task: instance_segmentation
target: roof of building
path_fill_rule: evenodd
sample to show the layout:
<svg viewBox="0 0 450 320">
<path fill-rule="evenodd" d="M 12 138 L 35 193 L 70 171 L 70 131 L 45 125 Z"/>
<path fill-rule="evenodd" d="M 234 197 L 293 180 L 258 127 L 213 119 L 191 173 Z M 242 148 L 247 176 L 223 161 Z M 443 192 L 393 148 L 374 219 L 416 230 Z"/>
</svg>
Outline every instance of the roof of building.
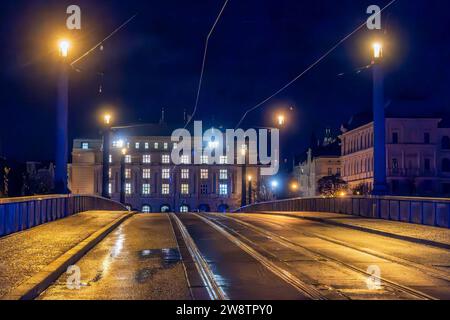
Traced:
<svg viewBox="0 0 450 320">
<path fill-rule="evenodd" d="M 341 154 L 341 149 L 339 141 L 336 139 L 333 143 L 325 145 L 313 145 L 311 146 L 301 154 L 295 157 L 295 163 L 302 163 L 306 161 L 308 156 L 308 150 L 311 149 L 312 154 L 312 158 L 325 157 L 339 157 Z"/>
</svg>

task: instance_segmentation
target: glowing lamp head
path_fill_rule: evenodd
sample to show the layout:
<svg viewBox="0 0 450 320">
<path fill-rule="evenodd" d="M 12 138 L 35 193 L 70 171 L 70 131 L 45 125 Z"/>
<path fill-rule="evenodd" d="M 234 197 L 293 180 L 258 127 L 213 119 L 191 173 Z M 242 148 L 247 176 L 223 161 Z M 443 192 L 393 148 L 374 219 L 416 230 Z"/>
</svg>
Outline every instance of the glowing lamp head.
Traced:
<svg viewBox="0 0 450 320">
<path fill-rule="evenodd" d="M 292 183 L 291 186 L 292 191 L 294 191 L 298 190 L 298 184 L 296 183 Z"/>
<path fill-rule="evenodd" d="M 66 58 L 68 55 L 70 47 L 70 42 L 67 40 L 61 40 L 59 43 L 59 50 L 60 56 Z"/>
<path fill-rule="evenodd" d="M 104 120 L 105 124 L 109 125 L 111 122 L 112 116 L 109 114 L 105 114 L 104 116 Z"/>
<path fill-rule="evenodd" d="M 381 43 L 377 42 L 372 45 L 373 51 L 373 58 L 376 59 L 381 59 L 383 56 L 383 47 Z"/>
<path fill-rule="evenodd" d="M 346 195 L 347 194 L 343 191 L 339 192 L 339 194 L 340 197 L 345 197 Z"/>
<path fill-rule="evenodd" d="M 251 182 L 253 178 L 251 175 L 247 175 L 249 176 L 247 178 L 249 182 Z"/>
<path fill-rule="evenodd" d="M 125 156 L 127 154 L 127 150 L 128 149 L 124 148 L 120 151 L 123 153 L 121 154 Z"/>
<path fill-rule="evenodd" d="M 284 115 L 281 115 L 281 114 L 277 116 L 277 121 L 279 126 L 283 126 L 285 123 L 285 119 Z"/>
<path fill-rule="evenodd" d="M 273 188 L 277 188 L 278 186 L 278 181 L 275 181 L 275 180 L 271 182 L 272 189 Z"/>
<path fill-rule="evenodd" d="M 247 150 L 246 145 L 243 145 L 241 148 L 241 155 L 244 156 L 246 155 Z"/>
</svg>

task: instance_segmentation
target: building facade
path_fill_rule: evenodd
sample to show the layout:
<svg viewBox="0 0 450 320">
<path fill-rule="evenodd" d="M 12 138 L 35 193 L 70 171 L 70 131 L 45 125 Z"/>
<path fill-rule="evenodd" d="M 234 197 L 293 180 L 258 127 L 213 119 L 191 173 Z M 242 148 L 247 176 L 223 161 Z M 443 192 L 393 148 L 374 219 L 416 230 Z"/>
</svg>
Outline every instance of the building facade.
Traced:
<svg viewBox="0 0 450 320">
<path fill-rule="evenodd" d="M 125 203 L 133 209 L 148 212 L 174 211 L 179 212 L 198 211 L 213 211 L 222 212 L 236 209 L 241 206 L 243 165 L 227 164 L 235 163 L 224 156 L 220 158 L 220 164 L 211 164 L 211 160 L 202 155 L 202 165 L 191 164 L 192 155 L 182 155 L 182 164 L 178 165 L 173 164 L 171 158 L 172 150 L 178 148 L 177 144 L 171 141 L 169 131 L 164 135 L 128 135 L 124 138 L 124 133 L 115 131 L 112 135 L 111 144 L 109 183 L 108 189 L 112 199 L 119 202 L 121 189 L 120 182 L 122 150 L 125 146 L 128 151 L 125 157 Z M 76 194 L 93 194 L 100 195 L 102 188 L 102 140 L 76 139 L 73 144 L 72 163 L 69 167 L 69 186 L 71 191 Z M 250 190 L 252 198 L 246 200 L 254 202 L 260 182 L 260 170 L 258 166 L 247 165 L 245 169 L 246 181 L 246 192 L 251 184 Z"/>
<path fill-rule="evenodd" d="M 388 186 L 390 194 L 402 195 L 450 196 L 450 126 L 445 125 L 441 118 L 401 118 L 387 117 L 386 122 L 386 170 Z M 342 177 L 349 184 L 349 188 L 362 194 L 370 193 L 373 187 L 373 122 L 369 121 L 368 123 L 351 127 L 343 127 L 341 136 L 342 170 Z"/>
</svg>

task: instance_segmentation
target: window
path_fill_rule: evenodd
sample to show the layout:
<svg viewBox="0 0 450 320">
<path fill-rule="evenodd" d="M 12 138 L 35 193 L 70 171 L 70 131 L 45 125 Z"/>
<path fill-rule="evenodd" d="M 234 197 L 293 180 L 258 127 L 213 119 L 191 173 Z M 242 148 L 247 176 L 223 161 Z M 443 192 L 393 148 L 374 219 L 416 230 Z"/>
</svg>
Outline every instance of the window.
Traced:
<svg viewBox="0 0 450 320">
<path fill-rule="evenodd" d="M 399 140 L 399 137 L 398 132 L 393 132 L 392 135 L 392 143 L 394 144 L 398 144 Z"/>
<path fill-rule="evenodd" d="M 112 183 L 109 183 L 108 186 L 108 192 L 111 196 L 112 192 Z"/>
<path fill-rule="evenodd" d="M 148 205 L 143 205 L 142 210 L 143 213 L 150 213 L 151 211 L 151 207 Z"/>
<path fill-rule="evenodd" d="M 141 162 L 146 163 L 151 163 L 151 155 L 147 154 L 144 154 L 143 157 L 143 161 Z"/>
<path fill-rule="evenodd" d="M 126 183 L 125 186 L 125 192 L 127 195 L 131 195 L 131 183 Z"/>
<path fill-rule="evenodd" d="M 429 172 L 431 169 L 431 160 L 429 159 L 425 159 L 424 163 L 424 167 L 425 171 Z"/>
<path fill-rule="evenodd" d="M 204 155 L 202 155 L 201 158 L 201 164 L 208 164 L 208 156 Z"/>
<path fill-rule="evenodd" d="M 392 161 L 392 168 L 396 170 L 397 168 L 398 170 L 398 160 L 395 158 L 393 158 Z"/>
<path fill-rule="evenodd" d="M 200 176 L 201 179 L 208 179 L 208 169 L 201 169 Z"/>
<path fill-rule="evenodd" d="M 328 168 L 328 176 L 331 176 L 332 174 L 332 168 Z"/>
<path fill-rule="evenodd" d="M 203 195 L 208 194 L 208 185 L 206 184 L 201 184 L 200 187 L 200 193 L 203 194 Z"/>
<path fill-rule="evenodd" d="M 222 195 L 228 195 L 228 185 L 226 184 L 219 184 L 219 194 Z"/>
<path fill-rule="evenodd" d="M 228 160 L 227 156 L 220 156 L 220 164 L 228 164 Z"/>
<path fill-rule="evenodd" d="M 140 148 L 140 143 L 138 142 L 135 143 L 135 148 L 138 149 Z"/>
<path fill-rule="evenodd" d="M 130 179 L 131 177 L 131 169 L 127 168 L 126 170 L 125 168 L 125 177 L 126 179 Z"/>
<path fill-rule="evenodd" d="M 170 185 L 168 184 L 162 184 L 162 194 L 164 195 L 168 195 L 170 192 Z"/>
<path fill-rule="evenodd" d="M 125 163 L 131 163 L 132 161 L 131 155 L 126 155 L 125 158 Z"/>
<path fill-rule="evenodd" d="M 167 150 L 168 148 L 168 143 L 166 143 L 168 142 L 164 143 L 164 150 Z"/>
<path fill-rule="evenodd" d="M 89 143 L 87 142 L 83 142 L 81 145 L 82 149 L 85 150 L 89 149 Z"/>
<path fill-rule="evenodd" d="M 162 179 L 169 179 L 170 177 L 170 169 L 162 169 Z"/>
<path fill-rule="evenodd" d="M 447 173 L 450 172 L 450 159 L 444 158 L 442 161 L 442 171 Z"/>
<path fill-rule="evenodd" d="M 144 144 L 145 149 L 149 149 L 149 143 L 147 142 L 145 142 L 145 146 Z"/>
<path fill-rule="evenodd" d="M 187 155 L 182 155 L 181 158 L 181 163 L 184 164 L 188 164 L 190 163 L 189 156 Z"/>
<path fill-rule="evenodd" d="M 165 154 L 166 155 L 162 155 L 162 163 L 167 164 L 171 163 L 170 162 L 170 156 Z"/>
<path fill-rule="evenodd" d="M 221 169 L 219 173 L 219 178 L 222 180 L 224 180 L 228 179 L 228 170 L 226 169 Z"/>
<path fill-rule="evenodd" d="M 151 177 L 151 169 L 147 168 L 144 168 L 142 172 L 142 178 L 145 179 L 150 179 Z"/>
<path fill-rule="evenodd" d="M 142 194 L 145 195 L 149 195 L 151 192 L 151 185 L 147 183 L 146 183 L 142 185 Z"/>
<path fill-rule="evenodd" d="M 173 144 L 173 149 L 177 149 L 178 147 L 178 145 L 175 141 Z"/>
<path fill-rule="evenodd" d="M 113 169 L 109 168 L 108 175 L 108 176 L 110 180 L 112 176 L 112 170 Z"/>
<path fill-rule="evenodd" d="M 181 172 L 181 179 L 189 179 L 189 169 L 182 169 Z"/>
<path fill-rule="evenodd" d="M 425 134 L 424 132 L 424 144 L 430 144 L 430 139 L 431 141 L 430 137 L 430 133 L 426 132 Z"/>
<path fill-rule="evenodd" d="M 181 184 L 181 194 L 185 195 L 189 194 L 189 184 Z"/>
<path fill-rule="evenodd" d="M 156 142 L 154 144 L 154 149 L 158 149 L 159 148 L 159 144 L 160 143 Z"/>
<path fill-rule="evenodd" d="M 189 207 L 186 205 L 181 205 L 180 208 L 180 213 L 187 213 L 189 211 Z"/>
<path fill-rule="evenodd" d="M 340 176 L 341 174 L 341 169 L 339 166 L 337 169 L 337 175 Z"/>
<path fill-rule="evenodd" d="M 441 145 L 442 149 L 447 150 L 449 150 L 450 148 L 450 138 L 449 136 L 445 136 L 442 138 Z"/>
<path fill-rule="evenodd" d="M 109 155 L 109 163 L 112 163 L 112 155 Z"/>
</svg>

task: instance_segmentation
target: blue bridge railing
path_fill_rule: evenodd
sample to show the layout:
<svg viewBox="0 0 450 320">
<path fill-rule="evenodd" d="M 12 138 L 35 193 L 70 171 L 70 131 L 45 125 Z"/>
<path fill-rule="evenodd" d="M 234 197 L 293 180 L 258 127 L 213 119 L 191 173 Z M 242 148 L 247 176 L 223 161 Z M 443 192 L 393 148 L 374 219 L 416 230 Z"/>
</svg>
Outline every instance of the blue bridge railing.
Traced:
<svg viewBox="0 0 450 320">
<path fill-rule="evenodd" d="M 311 198 L 299 198 L 253 204 L 239 209 L 235 212 L 257 212 L 272 211 L 287 212 L 302 211 L 339 213 L 371 218 L 375 218 L 419 224 L 446 228 L 450 228 L 450 199 L 434 198 L 398 197 L 389 196 L 383 197 L 367 197 L 356 196 L 352 197 L 324 198 L 323 197 Z"/>
<path fill-rule="evenodd" d="M 10 198 L 0 199 L 0 237 L 24 230 L 49 222 L 64 218 L 80 212 L 92 210 L 125 211 L 129 211 L 126 207 L 119 203 L 108 199 L 95 196 L 85 195 L 51 195 L 47 196 L 40 196 L 17 198 Z"/>
</svg>

